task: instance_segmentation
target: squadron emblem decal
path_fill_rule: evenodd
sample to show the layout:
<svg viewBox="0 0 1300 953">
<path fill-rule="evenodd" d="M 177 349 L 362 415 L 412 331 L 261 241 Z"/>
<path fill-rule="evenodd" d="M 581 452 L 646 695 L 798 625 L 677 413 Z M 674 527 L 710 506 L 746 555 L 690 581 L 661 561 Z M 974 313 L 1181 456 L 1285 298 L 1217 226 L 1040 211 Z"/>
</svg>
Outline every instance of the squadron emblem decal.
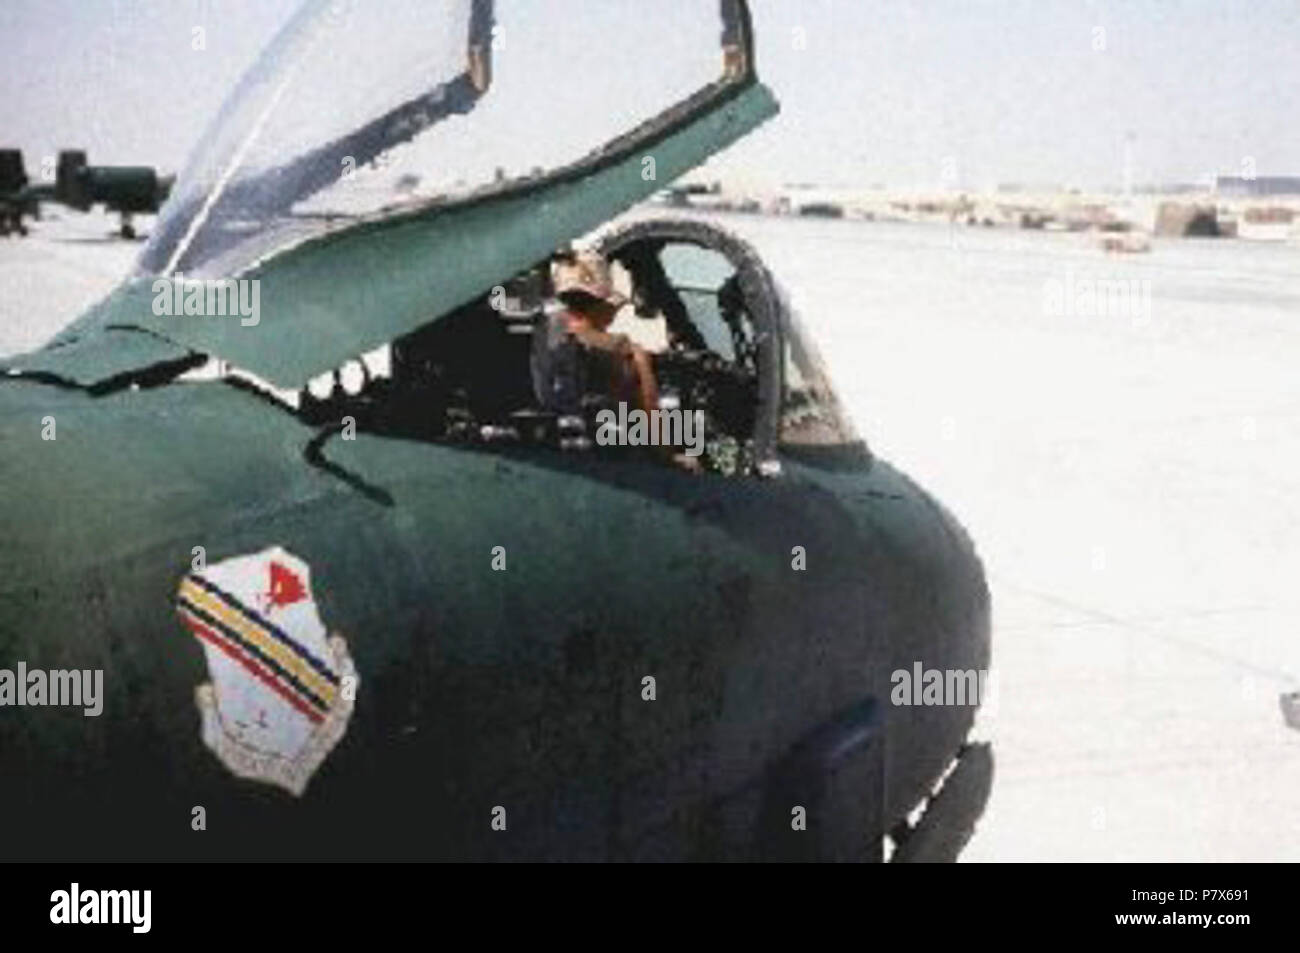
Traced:
<svg viewBox="0 0 1300 953">
<path fill-rule="evenodd" d="M 312 593 L 308 565 L 277 546 L 259 553 L 228 559 L 185 575 L 175 598 L 179 615 L 205 651 L 211 682 L 199 685 L 195 695 L 202 718 L 202 739 L 228 769 L 239 776 L 271 783 L 299 796 L 321 763 L 345 733 L 351 716 L 358 680 L 343 637 L 328 638 Z"/>
</svg>

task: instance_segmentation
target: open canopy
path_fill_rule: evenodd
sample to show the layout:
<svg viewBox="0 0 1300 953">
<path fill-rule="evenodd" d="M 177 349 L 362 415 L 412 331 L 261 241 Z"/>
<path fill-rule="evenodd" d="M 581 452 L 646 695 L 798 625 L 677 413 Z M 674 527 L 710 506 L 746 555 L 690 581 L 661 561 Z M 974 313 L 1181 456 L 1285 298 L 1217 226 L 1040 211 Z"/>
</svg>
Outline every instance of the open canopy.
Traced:
<svg viewBox="0 0 1300 953">
<path fill-rule="evenodd" d="M 140 262 L 142 273 L 230 276 L 285 247 L 374 215 L 426 204 L 446 204 L 527 184 L 600 158 L 630 132 L 651 133 L 654 120 L 694 97 L 713 98 L 746 74 L 740 5 L 713 0 L 661 0 L 651 7 L 622 3 L 459 0 L 376 0 L 362 4 L 319 1 L 307 3 L 285 28 L 238 87 L 197 147 Z"/>
</svg>

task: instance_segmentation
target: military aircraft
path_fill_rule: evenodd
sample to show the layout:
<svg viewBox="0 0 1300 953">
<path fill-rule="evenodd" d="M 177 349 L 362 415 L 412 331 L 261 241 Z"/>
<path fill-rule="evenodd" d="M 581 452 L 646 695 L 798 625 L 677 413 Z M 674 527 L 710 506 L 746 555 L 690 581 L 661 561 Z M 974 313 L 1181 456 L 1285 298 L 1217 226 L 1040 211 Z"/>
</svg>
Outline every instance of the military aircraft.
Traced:
<svg viewBox="0 0 1300 953">
<path fill-rule="evenodd" d="M 126 239 L 135 239 L 136 233 L 132 219 L 135 214 L 156 214 L 167 198 L 173 183 L 173 177 L 159 175 L 155 168 L 147 166 L 93 166 L 88 164 L 86 152 L 80 150 L 65 150 L 59 153 L 54 186 L 51 197 L 56 201 L 82 212 L 100 204 L 108 211 L 117 213 L 120 218 L 119 235 Z"/>
<path fill-rule="evenodd" d="M 38 213 L 38 206 L 30 194 L 28 177 L 25 170 L 21 151 L 12 149 L 0 149 L 0 237 L 14 233 L 24 237 L 28 231 L 23 222 L 23 216 L 35 217 Z"/>
<path fill-rule="evenodd" d="M 891 692 L 897 672 L 986 670 L 990 651 L 989 593 L 973 544 L 956 520 L 915 482 L 871 453 L 844 413 L 788 295 L 752 246 L 709 221 L 651 218 L 611 228 L 610 221 L 761 124 L 779 108 L 756 72 L 753 26 L 745 0 L 665 0 L 630 20 L 625 4 L 386 0 L 342 7 L 312 0 L 278 34 L 195 148 L 129 280 L 35 353 L 0 360 L 0 480 L 5 488 L 0 540 L 0 852 L 13 858 L 396 858 L 556 860 L 952 860 L 970 835 L 992 784 L 991 748 L 970 738 L 975 705 L 901 705 Z M 631 294 L 628 321 L 663 333 L 654 361 L 664 406 L 699 411 L 705 437 L 697 468 L 684 468 L 645 448 L 593 440 L 589 416 L 563 422 L 537 403 L 529 357 L 554 256 L 585 240 L 605 253 Z"/>
<path fill-rule="evenodd" d="M 24 237 L 28 231 L 22 220 L 24 216 L 39 218 L 39 202 L 56 202 L 82 212 L 88 211 L 95 205 L 101 205 L 108 211 L 117 213 L 120 218 L 119 235 L 127 240 L 136 238 L 133 215 L 157 213 L 168 196 L 173 180 L 171 176 L 160 176 L 152 166 L 90 166 L 85 150 L 64 150 L 59 153 L 53 184 L 30 184 L 20 150 L 0 149 L 0 236 L 12 231 Z"/>
</svg>

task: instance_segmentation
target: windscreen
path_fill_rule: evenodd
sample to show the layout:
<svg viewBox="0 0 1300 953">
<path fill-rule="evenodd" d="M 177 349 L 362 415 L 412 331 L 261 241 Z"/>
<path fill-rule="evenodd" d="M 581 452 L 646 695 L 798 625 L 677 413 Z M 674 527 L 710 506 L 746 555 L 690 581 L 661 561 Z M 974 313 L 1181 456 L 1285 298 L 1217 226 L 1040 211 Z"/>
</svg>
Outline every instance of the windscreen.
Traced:
<svg viewBox="0 0 1300 953">
<path fill-rule="evenodd" d="M 782 446 L 830 446 L 859 443 L 860 438 L 852 422 L 844 412 L 832 387 L 820 354 L 797 311 L 792 308 L 784 287 L 777 290 L 784 304 L 783 311 L 785 317 L 783 367 L 784 387 L 778 441 Z"/>
<path fill-rule="evenodd" d="M 183 170 L 140 261 L 140 273 L 227 277 L 299 242 L 370 217 L 524 187 L 632 147 L 684 110 L 713 99 L 748 73 L 735 0 L 601 0 L 310 0 L 288 24 L 232 95 Z M 653 156 L 646 157 L 639 174 L 654 177 Z"/>
</svg>

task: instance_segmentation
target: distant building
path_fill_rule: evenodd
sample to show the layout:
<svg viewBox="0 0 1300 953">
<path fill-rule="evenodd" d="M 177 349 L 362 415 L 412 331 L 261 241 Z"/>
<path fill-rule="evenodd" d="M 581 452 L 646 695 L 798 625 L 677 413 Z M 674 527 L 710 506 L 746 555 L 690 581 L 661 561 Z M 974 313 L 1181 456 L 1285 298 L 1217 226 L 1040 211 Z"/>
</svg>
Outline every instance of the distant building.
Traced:
<svg viewBox="0 0 1300 953">
<path fill-rule="evenodd" d="M 1257 207 L 1245 209 L 1238 224 L 1238 236 L 1244 239 L 1262 241 L 1286 241 L 1292 233 L 1298 218 L 1295 210 L 1282 207 Z"/>
<path fill-rule="evenodd" d="M 1155 234 L 1163 236 L 1188 237 L 1216 237 L 1221 235 L 1215 206 L 1180 202 L 1162 202 L 1157 209 L 1154 230 Z"/>
<path fill-rule="evenodd" d="M 1193 183 L 1182 182 L 1176 183 L 1148 184 L 1136 190 L 1144 194 L 1157 195 L 1186 195 L 1203 193 L 1207 191 L 1207 186 L 1203 183 Z"/>
<path fill-rule="evenodd" d="M 1243 197 L 1287 195 L 1300 195 L 1300 176 L 1262 176 L 1251 179 L 1234 176 L 1221 176 L 1217 178 L 1216 187 L 1220 195 Z"/>
<path fill-rule="evenodd" d="M 839 218 L 843 217 L 844 213 L 842 206 L 832 202 L 811 202 L 803 204 L 798 207 L 798 215 L 816 217 Z"/>
</svg>

